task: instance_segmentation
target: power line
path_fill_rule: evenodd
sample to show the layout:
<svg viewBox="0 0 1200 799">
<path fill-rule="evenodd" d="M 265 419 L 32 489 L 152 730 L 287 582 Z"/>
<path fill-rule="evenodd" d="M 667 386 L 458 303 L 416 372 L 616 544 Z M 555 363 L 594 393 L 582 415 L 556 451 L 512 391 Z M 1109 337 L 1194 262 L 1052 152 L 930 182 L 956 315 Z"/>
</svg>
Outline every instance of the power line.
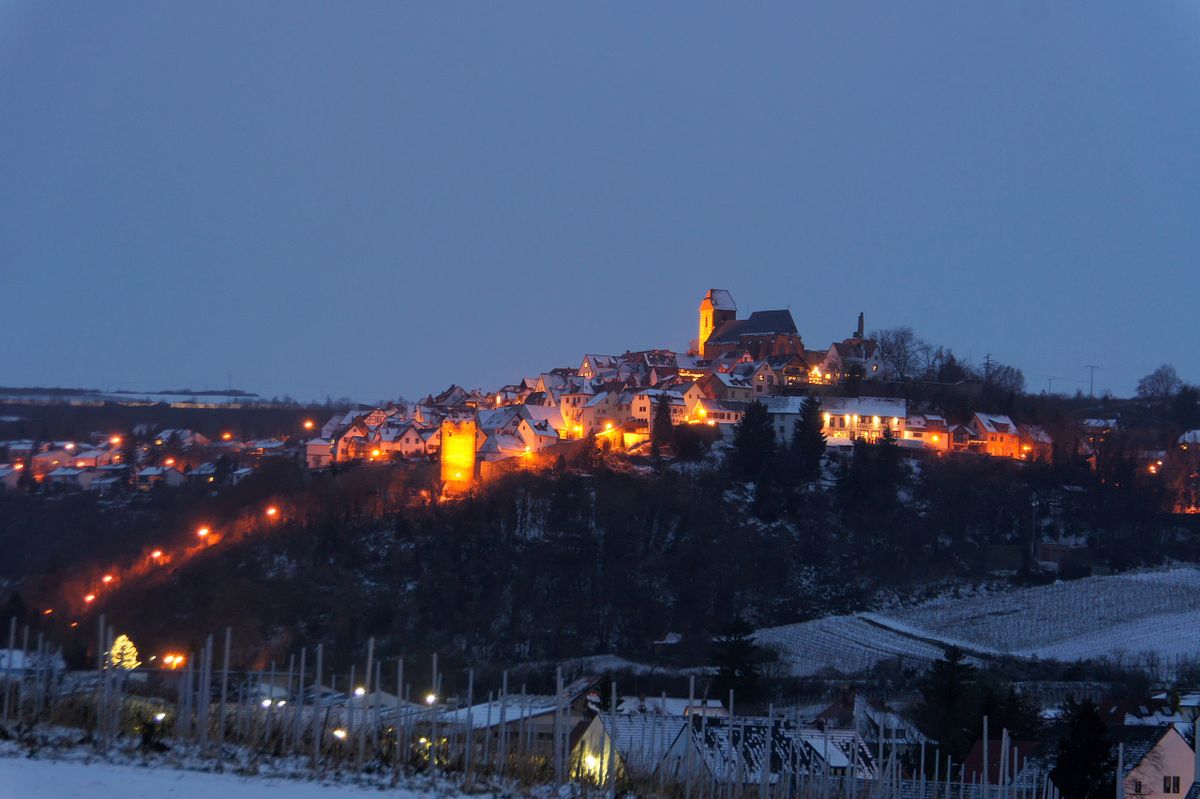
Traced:
<svg viewBox="0 0 1200 799">
<path fill-rule="evenodd" d="M 1096 369 L 1103 368 L 1097 365 L 1085 364 L 1085 368 L 1089 369 L 1089 397 L 1094 399 L 1094 374 Z"/>
</svg>

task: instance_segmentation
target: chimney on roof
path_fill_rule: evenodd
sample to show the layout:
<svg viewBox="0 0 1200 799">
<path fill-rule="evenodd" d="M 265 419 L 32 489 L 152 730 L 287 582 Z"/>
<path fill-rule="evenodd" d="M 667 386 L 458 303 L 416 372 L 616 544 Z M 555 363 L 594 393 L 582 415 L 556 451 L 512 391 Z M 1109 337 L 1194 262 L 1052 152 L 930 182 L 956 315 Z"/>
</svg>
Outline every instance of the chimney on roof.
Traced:
<svg viewBox="0 0 1200 799">
<path fill-rule="evenodd" d="M 858 316 L 858 320 L 857 329 L 855 337 L 860 339 L 864 337 L 864 315 L 861 311 Z"/>
</svg>

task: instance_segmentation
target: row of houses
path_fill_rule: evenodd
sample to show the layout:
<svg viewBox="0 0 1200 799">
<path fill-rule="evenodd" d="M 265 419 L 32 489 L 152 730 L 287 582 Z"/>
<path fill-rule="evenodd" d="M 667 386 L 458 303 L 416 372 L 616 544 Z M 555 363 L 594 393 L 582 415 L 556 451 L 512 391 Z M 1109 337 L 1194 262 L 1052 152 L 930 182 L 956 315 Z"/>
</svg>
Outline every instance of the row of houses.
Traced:
<svg viewBox="0 0 1200 799">
<path fill-rule="evenodd" d="M 121 464 L 110 464 L 94 467 L 60 466 L 40 476 L 39 483 L 48 490 L 71 491 L 88 491 L 100 493 L 115 493 L 134 489 L 145 493 L 159 486 L 175 488 L 190 484 L 199 486 L 209 484 L 235 485 L 255 471 L 251 466 L 222 468 L 212 460 L 192 469 L 181 470 L 175 466 L 159 465 L 134 468 Z M 0 490 L 15 490 L 19 488 L 23 465 L 19 464 L 0 464 Z"/>
</svg>

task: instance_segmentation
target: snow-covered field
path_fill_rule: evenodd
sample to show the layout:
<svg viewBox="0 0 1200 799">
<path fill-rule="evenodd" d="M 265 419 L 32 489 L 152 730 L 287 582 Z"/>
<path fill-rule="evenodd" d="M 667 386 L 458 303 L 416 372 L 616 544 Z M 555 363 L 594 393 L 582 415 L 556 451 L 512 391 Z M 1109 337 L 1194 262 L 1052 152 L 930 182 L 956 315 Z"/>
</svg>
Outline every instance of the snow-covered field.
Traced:
<svg viewBox="0 0 1200 799">
<path fill-rule="evenodd" d="M 911 607 L 887 612 L 833 617 L 759 631 L 757 640 L 778 649 L 794 675 L 807 675 L 831 668 L 845 673 L 865 669 L 884 659 L 900 657 L 919 661 L 940 658 L 942 644 L 955 644 L 982 655 L 1008 655 L 1069 661 L 1106 658 L 1151 667 L 1166 673 L 1179 661 L 1200 660 L 1200 568 L 1177 568 L 1166 570 L 1088 578 L 1033 588 L 980 592 L 968 597 L 945 597 Z"/>
<path fill-rule="evenodd" d="M 867 670 L 882 660 L 899 658 L 920 663 L 939 659 L 943 652 L 941 647 L 870 623 L 865 617 L 843 614 L 802 623 L 758 630 L 755 637 L 759 644 L 779 650 L 792 675 L 807 676 L 831 669 L 846 674 Z"/>
<path fill-rule="evenodd" d="M 142 767 L 101 762 L 86 763 L 72 760 L 31 759 L 20 757 L 0 757 L 0 799 L 95 799 L 99 797 L 119 797 L 126 799 L 255 799 L 359 799 L 380 795 L 380 789 L 291 780 L 274 779 L 188 771 L 164 767 Z M 389 790 L 386 795 L 400 799 L 438 796 L 439 794 Z"/>
</svg>

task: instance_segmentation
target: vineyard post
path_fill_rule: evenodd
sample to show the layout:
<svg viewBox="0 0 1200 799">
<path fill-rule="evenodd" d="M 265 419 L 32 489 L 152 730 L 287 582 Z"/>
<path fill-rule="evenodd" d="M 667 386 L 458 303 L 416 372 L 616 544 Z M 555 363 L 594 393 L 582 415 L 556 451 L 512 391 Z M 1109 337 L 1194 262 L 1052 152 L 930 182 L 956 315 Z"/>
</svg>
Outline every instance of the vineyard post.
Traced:
<svg viewBox="0 0 1200 799">
<path fill-rule="evenodd" d="M 318 719 L 322 693 L 322 668 L 323 644 L 318 643 L 316 650 L 316 658 L 314 680 L 314 693 L 312 727 L 313 748 L 312 757 L 312 766 L 314 771 L 319 763 L 321 731 L 318 726 Z"/>
<path fill-rule="evenodd" d="M 298 749 L 302 741 L 303 712 L 305 701 L 305 683 L 307 667 L 306 658 L 307 647 L 303 647 L 301 653 L 298 680 L 298 687 L 295 704 L 293 709 L 294 715 L 292 735 L 294 748 Z"/>
<path fill-rule="evenodd" d="M 231 641 L 231 627 L 227 626 L 225 632 L 222 672 L 222 679 L 220 695 L 220 705 L 218 719 L 217 741 L 218 745 L 224 742 L 226 709 Z"/>
</svg>

